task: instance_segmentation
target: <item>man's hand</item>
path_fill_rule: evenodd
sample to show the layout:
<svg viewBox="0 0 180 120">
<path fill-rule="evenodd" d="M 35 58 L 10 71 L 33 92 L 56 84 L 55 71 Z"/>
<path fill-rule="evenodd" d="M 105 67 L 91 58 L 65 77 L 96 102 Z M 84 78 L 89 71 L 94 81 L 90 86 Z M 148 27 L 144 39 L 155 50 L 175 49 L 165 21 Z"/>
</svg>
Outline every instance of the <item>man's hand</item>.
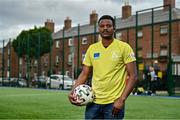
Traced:
<svg viewBox="0 0 180 120">
<path fill-rule="evenodd" d="M 125 99 L 119 98 L 115 100 L 112 112 L 113 116 L 116 116 L 120 110 L 124 107 L 125 103 Z"/>
<path fill-rule="evenodd" d="M 79 102 L 75 101 L 78 99 L 73 95 L 73 91 L 71 91 L 68 96 L 69 100 L 71 103 L 72 104 L 78 106 L 82 106 Z"/>
</svg>

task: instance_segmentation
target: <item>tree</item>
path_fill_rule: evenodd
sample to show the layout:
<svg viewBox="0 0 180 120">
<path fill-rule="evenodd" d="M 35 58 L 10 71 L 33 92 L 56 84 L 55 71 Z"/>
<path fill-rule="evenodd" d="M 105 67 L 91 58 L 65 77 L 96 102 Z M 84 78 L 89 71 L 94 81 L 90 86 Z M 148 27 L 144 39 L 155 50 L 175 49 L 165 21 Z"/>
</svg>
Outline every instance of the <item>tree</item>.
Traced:
<svg viewBox="0 0 180 120">
<path fill-rule="evenodd" d="M 50 48 L 52 45 L 52 41 L 51 43 L 52 38 L 51 37 L 51 33 L 48 29 L 44 27 L 39 27 L 41 28 L 34 27 L 34 29 L 27 30 L 23 30 L 17 37 L 14 41 L 13 39 L 13 47 L 18 56 L 21 57 L 29 56 L 30 64 L 33 58 L 34 59 L 38 59 L 38 58 L 46 53 L 50 52 Z"/>
</svg>

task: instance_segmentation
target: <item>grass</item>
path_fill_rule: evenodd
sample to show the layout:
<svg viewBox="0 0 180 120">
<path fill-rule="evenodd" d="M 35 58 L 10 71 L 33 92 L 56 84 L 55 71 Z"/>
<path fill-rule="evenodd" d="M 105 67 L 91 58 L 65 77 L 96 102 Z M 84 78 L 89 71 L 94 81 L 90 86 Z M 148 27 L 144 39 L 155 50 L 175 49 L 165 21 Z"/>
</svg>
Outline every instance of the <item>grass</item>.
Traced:
<svg viewBox="0 0 180 120">
<path fill-rule="evenodd" d="M 77 107 L 70 104 L 67 97 L 69 91 L 49 90 L 36 89 L 24 88 L 14 88 L 0 87 L 0 119 L 83 119 L 84 117 L 84 108 L 86 107 Z M 180 98 L 176 98 L 151 96 L 130 96 L 127 101 L 126 104 L 126 113 L 125 118 L 128 119 L 180 119 Z"/>
</svg>

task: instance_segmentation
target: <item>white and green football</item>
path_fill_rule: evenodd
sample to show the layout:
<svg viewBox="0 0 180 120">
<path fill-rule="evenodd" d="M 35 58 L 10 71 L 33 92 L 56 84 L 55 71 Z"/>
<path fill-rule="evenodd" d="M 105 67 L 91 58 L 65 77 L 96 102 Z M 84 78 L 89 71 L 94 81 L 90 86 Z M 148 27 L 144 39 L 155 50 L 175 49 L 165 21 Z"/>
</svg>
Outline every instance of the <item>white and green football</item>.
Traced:
<svg viewBox="0 0 180 120">
<path fill-rule="evenodd" d="M 78 86 L 74 89 L 74 93 L 73 94 L 76 99 L 76 101 L 80 103 L 82 105 L 88 105 L 86 104 L 91 103 L 94 99 L 94 95 L 93 91 L 91 87 L 85 84 L 83 84 Z"/>
</svg>

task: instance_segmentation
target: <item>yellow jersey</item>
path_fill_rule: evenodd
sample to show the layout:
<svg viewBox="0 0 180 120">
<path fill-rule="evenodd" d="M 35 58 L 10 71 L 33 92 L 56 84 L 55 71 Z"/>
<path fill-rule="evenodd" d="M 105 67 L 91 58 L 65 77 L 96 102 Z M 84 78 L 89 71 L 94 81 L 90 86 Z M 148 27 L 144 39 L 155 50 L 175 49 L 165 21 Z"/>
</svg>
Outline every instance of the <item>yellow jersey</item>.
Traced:
<svg viewBox="0 0 180 120">
<path fill-rule="evenodd" d="M 125 81 L 127 74 L 125 67 L 126 64 L 132 62 L 136 60 L 135 57 L 134 53 L 131 47 L 126 43 L 116 39 L 114 39 L 112 43 L 106 48 L 103 46 L 102 41 L 100 41 L 94 44 L 90 45 L 90 46 L 87 51 L 85 57 L 83 61 L 83 64 L 87 66 L 92 66 L 93 70 L 92 83 L 92 88 L 95 94 L 95 98 L 94 102 L 98 104 L 104 104 L 113 103 L 116 99 L 120 97 L 125 87 Z"/>
</svg>

